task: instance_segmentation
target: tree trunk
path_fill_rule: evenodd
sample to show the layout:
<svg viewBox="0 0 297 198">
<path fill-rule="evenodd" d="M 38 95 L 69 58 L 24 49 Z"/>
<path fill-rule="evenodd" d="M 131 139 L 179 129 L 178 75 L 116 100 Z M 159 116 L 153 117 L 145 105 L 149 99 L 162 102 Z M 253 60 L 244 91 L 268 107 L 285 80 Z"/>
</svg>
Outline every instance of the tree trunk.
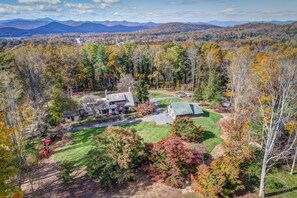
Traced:
<svg viewBox="0 0 297 198">
<path fill-rule="evenodd" d="M 294 156 L 292 165 L 290 174 L 293 175 L 296 161 L 297 155 L 297 146 L 295 149 L 295 155 Z"/>
<path fill-rule="evenodd" d="M 266 165 L 267 159 L 267 155 L 265 152 L 264 158 L 262 163 L 262 167 L 260 181 L 259 195 L 259 197 L 265 197 L 265 181 L 266 173 L 267 163 Z"/>
</svg>

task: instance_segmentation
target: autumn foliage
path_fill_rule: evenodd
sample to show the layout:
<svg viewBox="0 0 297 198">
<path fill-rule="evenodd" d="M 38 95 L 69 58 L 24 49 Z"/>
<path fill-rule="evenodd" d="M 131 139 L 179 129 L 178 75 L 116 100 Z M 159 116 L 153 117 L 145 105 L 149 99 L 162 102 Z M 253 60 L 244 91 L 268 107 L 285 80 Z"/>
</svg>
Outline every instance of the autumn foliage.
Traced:
<svg viewBox="0 0 297 198">
<path fill-rule="evenodd" d="M 134 179 L 135 175 L 134 176 L 133 168 L 138 165 L 143 161 L 144 157 L 144 146 L 141 139 L 139 135 L 137 135 L 135 129 L 116 127 L 108 127 L 101 135 L 94 138 L 95 142 L 95 147 L 91 150 L 87 156 L 86 160 L 88 161 L 87 167 L 88 173 L 92 178 L 98 179 L 103 188 L 108 189 L 116 185 L 121 185 L 126 183 Z"/>
<path fill-rule="evenodd" d="M 204 130 L 201 126 L 197 127 L 192 119 L 185 117 L 181 118 L 176 118 L 170 128 L 170 133 L 173 135 L 179 136 L 182 139 L 186 141 L 194 141 L 198 139 L 200 137 Z"/>
<path fill-rule="evenodd" d="M 147 101 L 147 102 L 140 104 L 135 108 L 136 112 L 139 112 L 137 113 L 141 116 L 145 116 L 148 115 L 153 114 L 155 107 L 154 103 Z"/>
<path fill-rule="evenodd" d="M 172 136 L 162 140 L 154 144 L 152 144 L 149 153 L 149 160 L 150 164 L 149 168 L 149 172 L 155 181 L 160 180 L 168 185 L 176 187 L 180 187 L 190 178 L 190 174 L 195 172 L 197 166 L 202 158 L 201 154 L 196 150 L 192 151 L 185 146 L 180 138 L 176 136 Z"/>
<path fill-rule="evenodd" d="M 5 123 L 4 118 L 0 112 L 0 137 L 1 135 L 0 142 L 0 197 L 9 197 L 13 195 L 18 189 L 15 186 L 15 184 L 8 180 L 10 179 L 16 175 L 17 171 L 16 166 L 14 166 L 13 145 L 12 137 L 11 136 L 13 132 L 13 129 L 9 128 Z"/>
<path fill-rule="evenodd" d="M 203 164 L 198 167 L 196 176 L 192 176 L 192 185 L 195 191 L 199 194 L 204 197 L 218 197 L 222 196 L 225 197 L 229 197 L 233 193 L 240 189 L 244 188 L 240 179 L 240 167 L 238 162 L 232 158 L 228 157 L 224 157 L 215 160 L 209 165 L 210 166 Z"/>
</svg>

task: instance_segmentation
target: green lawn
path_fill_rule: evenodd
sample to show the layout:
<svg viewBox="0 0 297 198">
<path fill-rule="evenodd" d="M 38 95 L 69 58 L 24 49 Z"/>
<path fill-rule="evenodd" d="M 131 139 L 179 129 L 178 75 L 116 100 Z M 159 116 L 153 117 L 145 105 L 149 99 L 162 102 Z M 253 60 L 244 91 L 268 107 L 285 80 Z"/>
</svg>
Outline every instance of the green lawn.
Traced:
<svg viewBox="0 0 297 198">
<path fill-rule="evenodd" d="M 151 92 L 149 97 L 151 98 L 149 99 L 160 98 L 162 98 L 168 97 L 172 96 L 165 93 L 159 92 Z"/>
<path fill-rule="evenodd" d="M 197 125 L 202 126 L 205 131 L 204 132 L 202 138 L 203 143 L 208 151 L 209 152 L 211 152 L 214 148 L 217 145 L 222 142 L 222 139 L 220 137 L 220 130 L 217 125 L 218 121 L 222 118 L 222 116 L 216 113 L 212 112 L 204 111 L 205 117 L 193 119 L 196 124 Z"/>
<path fill-rule="evenodd" d="M 105 93 L 96 93 L 98 94 L 93 94 L 97 96 L 98 96 L 102 98 L 105 98 L 106 97 Z"/>
<path fill-rule="evenodd" d="M 165 110 L 169 104 L 173 103 L 171 102 L 175 102 L 184 101 L 179 98 L 171 98 L 169 99 L 161 100 L 157 102 L 157 103 L 160 108 L 161 109 Z"/>
<path fill-rule="evenodd" d="M 64 160 L 75 161 L 77 166 L 81 166 L 85 164 L 85 155 L 89 152 L 92 147 L 92 136 L 101 134 L 106 128 L 98 128 L 94 129 L 88 129 L 69 133 L 75 138 L 71 143 L 57 151 L 54 155 L 55 161 L 59 162 Z M 205 112 L 206 118 L 195 118 L 194 120 L 197 125 L 201 125 L 206 130 L 203 135 L 202 142 L 206 147 L 209 152 L 218 144 L 222 141 L 219 136 L 220 131 L 216 124 L 221 117 L 219 114 Z M 169 125 L 157 125 L 152 122 L 140 122 L 138 123 L 133 123 L 125 125 L 122 125 L 122 127 L 131 127 L 136 129 L 138 134 L 143 138 L 144 142 L 151 142 L 153 143 L 169 136 Z"/>
<path fill-rule="evenodd" d="M 63 147 L 54 154 L 54 160 L 57 162 L 64 161 L 62 160 L 74 161 L 76 166 L 83 166 L 85 163 L 85 157 L 87 153 L 91 150 L 92 146 L 92 136 L 100 134 L 106 129 L 104 128 L 98 128 L 94 129 L 88 129 L 69 133 L 74 136 L 74 140 L 69 144 L 67 146 Z M 168 136 L 169 134 L 169 125 L 157 125 L 151 122 L 140 122 L 138 123 L 134 123 L 121 126 L 124 127 L 131 127 L 136 129 L 139 135 L 143 138 L 144 142 L 156 142 Z"/>
<path fill-rule="evenodd" d="M 297 196 L 297 175 L 295 170 L 295 174 L 291 175 L 288 171 L 279 170 L 271 172 L 267 175 L 266 184 L 266 197 L 273 197 L 292 198 L 296 198 Z"/>
</svg>

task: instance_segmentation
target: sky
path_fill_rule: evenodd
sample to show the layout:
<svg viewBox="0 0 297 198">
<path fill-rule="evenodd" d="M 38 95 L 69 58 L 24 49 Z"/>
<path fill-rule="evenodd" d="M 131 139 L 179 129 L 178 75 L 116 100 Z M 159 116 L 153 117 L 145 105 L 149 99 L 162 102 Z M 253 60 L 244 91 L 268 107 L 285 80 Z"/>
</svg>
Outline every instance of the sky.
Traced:
<svg viewBox="0 0 297 198">
<path fill-rule="evenodd" d="M 0 0 L 0 20 L 19 18 L 32 19 L 43 18 L 48 17 L 57 20 L 101 21 L 108 20 L 143 22 L 156 22 L 160 23 L 169 22 L 205 22 L 213 20 L 228 21 L 246 21 L 297 20 L 297 0 Z"/>
</svg>

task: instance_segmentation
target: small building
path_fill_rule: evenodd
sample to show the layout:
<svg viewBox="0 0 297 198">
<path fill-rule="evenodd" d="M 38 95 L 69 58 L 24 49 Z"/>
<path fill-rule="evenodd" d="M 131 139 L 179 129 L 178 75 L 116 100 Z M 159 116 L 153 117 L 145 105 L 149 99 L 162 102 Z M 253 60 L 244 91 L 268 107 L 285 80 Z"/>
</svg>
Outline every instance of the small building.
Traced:
<svg viewBox="0 0 297 198">
<path fill-rule="evenodd" d="M 174 102 L 169 105 L 168 104 L 167 110 L 168 108 L 168 114 L 174 119 L 176 119 L 176 117 L 191 116 L 203 116 L 204 113 L 197 103 L 190 103 L 186 101 L 181 101 L 183 102 Z"/>
<path fill-rule="evenodd" d="M 69 113 L 71 112 L 65 112 L 64 114 L 65 122 L 68 123 L 75 121 L 78 121 L 80 118 L 79 114 Z"/>
</svg>

